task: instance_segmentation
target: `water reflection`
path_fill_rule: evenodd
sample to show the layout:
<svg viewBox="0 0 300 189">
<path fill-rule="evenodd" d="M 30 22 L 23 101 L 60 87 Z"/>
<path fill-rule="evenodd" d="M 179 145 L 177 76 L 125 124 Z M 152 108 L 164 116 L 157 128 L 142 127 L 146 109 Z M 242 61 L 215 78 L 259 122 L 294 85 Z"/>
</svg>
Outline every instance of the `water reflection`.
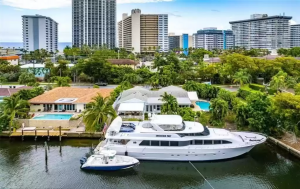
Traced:
<svg viewBox="0 0 300 189">
<path fill-rule="evenodd" d="M 106 188 L 135 188 L 140 189 L 147 188 L 170 188 L 174 189 L 181 188 L 211 188 L 189 163 L 185 162 L 164 162 L 142 161 L 140 165 L 134 169 L 125 170 L 116 172 L 106 172 L 84 171 L 79 168 L 79 159 L 86 154 L 89 154 L 94 146 L 99 141 L 85 140 L 70 140 L 59 142 L 52 141 L 48 142 L 47 152 L 48 159 L 45 158 L 45 149 L 43 141 L 37 142 L 31 141 L 19 142 L 0 141 L 0 188 Z M 237 158 L 224 161 L 210 162 L 192 162 L 195 166 L 215 188 L 230 189 L 271 188 L 298 189 L 300 184 L 300 168 L 299 160 L 292 157 L 272 146 L 268 145 L 260 145 L 252 150 L 249 154 Z"/>
</svg>

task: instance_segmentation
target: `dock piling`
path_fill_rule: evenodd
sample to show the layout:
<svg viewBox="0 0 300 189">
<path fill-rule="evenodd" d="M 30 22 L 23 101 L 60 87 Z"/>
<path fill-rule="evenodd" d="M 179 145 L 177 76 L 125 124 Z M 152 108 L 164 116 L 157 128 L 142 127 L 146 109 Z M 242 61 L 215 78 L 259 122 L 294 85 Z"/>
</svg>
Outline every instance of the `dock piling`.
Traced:
<svg viewBox="0 0 300 189">
<path fill-rule="evenodd" d="M 22 128 L 22 141 L 24 141 L 24 132 Z"/>
<path fill-rule="evenodd" d="M 48 137 L 48 141 L 50 141 L 50 139 L 49 128 L 47 131 Z"/>
<path fill-rule="evenodd" d="M 59 140 L 61 143 L 61 126 L 59 126 Z"/>
<path fill-rule="evenodd" d="M 45 140 L 45 160 L 47 161 L 48 160 L 47 153 L 47 142 Z"/>
<path fill-rule="evenodd" d="M 37 141 L 37 130 L 35 128 L 35 141 Z"/>
</svg>

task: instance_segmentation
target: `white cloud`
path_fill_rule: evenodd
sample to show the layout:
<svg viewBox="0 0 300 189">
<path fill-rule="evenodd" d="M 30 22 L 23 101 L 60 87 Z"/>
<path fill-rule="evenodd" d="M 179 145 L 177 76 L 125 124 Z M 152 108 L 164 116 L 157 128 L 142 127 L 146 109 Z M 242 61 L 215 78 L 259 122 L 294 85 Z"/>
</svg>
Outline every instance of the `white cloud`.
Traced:
<svg viewBox="0 0 300 189">
<path fill-rule="evenodd" d="M 73 0 L 2 0 L 2 4 L 17 8 L 26 9 L 32 9 L 37 10 L 55 8 L 59 8 L 64 7 L 71 6 L 71 1 Z M 174 0 L 117 0 L 118 5 L 119 4 L 132 3 L 146 3 L 165 2 L 169 2 Z"/>
<path fill-rule="evenodd" d="M 296 25 L 298 23 L 296 21 L 292 20 L 290 20 L 290 24 L 292 25 Z"/>
</svg>

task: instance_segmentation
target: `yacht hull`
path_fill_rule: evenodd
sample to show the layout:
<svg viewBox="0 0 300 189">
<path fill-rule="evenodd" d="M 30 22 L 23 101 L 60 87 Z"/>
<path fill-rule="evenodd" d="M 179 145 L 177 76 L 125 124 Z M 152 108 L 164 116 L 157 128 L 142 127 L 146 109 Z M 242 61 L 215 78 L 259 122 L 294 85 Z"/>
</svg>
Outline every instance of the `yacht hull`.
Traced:
<svg viewBox="0 0 300 189">
<path fill-rule="evenodd" d="M 248 146 L 236 148 L 208 149 L 200 149 L 202 148 L 194 149 L 170 149 L 170 147 L 167 149 L 159 149 L 147 148 L 149 149 L 135 148 L 137 149 L 127 147 L 127 154 L 124 147 L 115 147 L 117 146 L 108 148 L 116 150 L 118 155 L 127 155 L 134 158 L 141 160 L 145 160 L 168 161 L 210 161 L 228 159 L 240 156 L 249 152 L 254 146 Z"/>
</svg>

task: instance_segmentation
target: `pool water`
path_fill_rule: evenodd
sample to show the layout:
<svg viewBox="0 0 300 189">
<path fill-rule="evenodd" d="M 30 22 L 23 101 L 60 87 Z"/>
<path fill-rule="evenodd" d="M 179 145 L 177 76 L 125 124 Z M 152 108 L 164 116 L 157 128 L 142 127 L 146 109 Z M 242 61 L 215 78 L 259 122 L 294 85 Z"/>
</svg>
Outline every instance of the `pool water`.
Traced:
<svg viewBox="0 0 300 189">
<path fill-rule="evenodd" d="M 74 115 L 72 114 L 45 114 L 43 115 L 38 115 L 35 117 L 31 119 L 38 120 L 68 120 Z"/>
<path fill-rule="evenodd" d="M 197 104 L 196 105 L 200 107 L 201 109 L 205 111 L 209 111 L 210 107 L 210 103 L 208 102 L 203 101 L 199 101 L 195 103 Z"/>
</svg>

